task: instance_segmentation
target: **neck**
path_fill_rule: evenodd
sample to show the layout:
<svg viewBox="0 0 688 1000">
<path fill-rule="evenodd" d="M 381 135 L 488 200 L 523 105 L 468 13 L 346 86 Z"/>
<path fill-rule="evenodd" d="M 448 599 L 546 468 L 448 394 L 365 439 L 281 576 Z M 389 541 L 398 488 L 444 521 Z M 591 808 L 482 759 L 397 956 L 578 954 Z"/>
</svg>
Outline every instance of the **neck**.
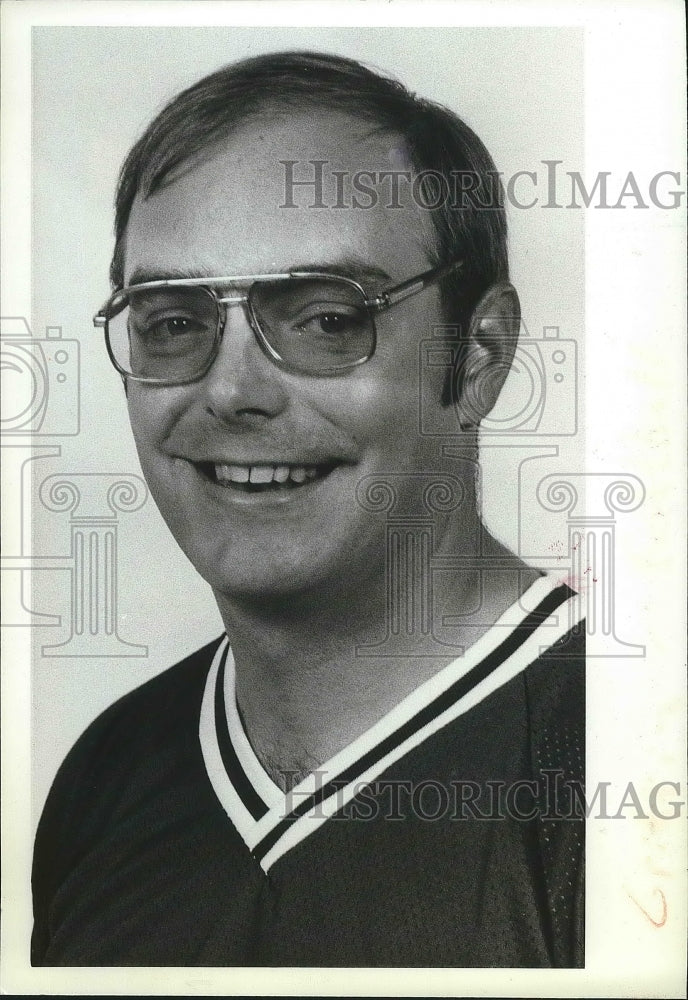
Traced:
<svg viewBox="0 0 688 1000">
<path fill-rule="evenodd" d="M 471 645 L 527 587 L 535 576 L 484 532 L 476 530 L 471 550 L 514 564 L 491 573 L 474 569 L 441 574 L 433 594 L 433 607 L 444 613 L 479 607 L 479 614 L 467 615 L 452 631 L 447 653 L 433 643 L 425 629 L 403 635 L 403 643 L 384 657 L 365 655 L 368 648 L 384 639 L 389 616 L 388 592 L 385 569 L 363 580 L 359 573 L 354 584 L 328 592 L 324 589 L 277 599 L 252 601 L 215 593 L 235 659 L 237 700 L 249 740 L 262 764 L 276 783 L 287 790 L 363 733 L 417 687 Z M 396 595 L 402 608 L 427 585 L 420 569 L 405 576 L 403 592 Z"/>
</svg>

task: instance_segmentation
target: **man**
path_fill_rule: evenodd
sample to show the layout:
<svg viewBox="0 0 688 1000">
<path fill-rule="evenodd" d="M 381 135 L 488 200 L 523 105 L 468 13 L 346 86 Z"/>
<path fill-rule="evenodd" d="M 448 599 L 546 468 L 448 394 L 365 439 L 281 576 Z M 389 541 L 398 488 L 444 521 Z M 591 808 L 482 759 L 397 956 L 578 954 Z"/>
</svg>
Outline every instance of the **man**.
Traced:
<svg viewBox="0 0 688 1000">
<path fill-rule="evenodd" d="M 350 60 L 310 53 L 284 53 L 252 59 L 217 72 L 180 95 L 156 118 L 124 163 L 118 189 L 112 296 L 96 317 L 124 386 L 139 457 L 154 498 L 179 545 L 213 589 L 227 634 L 110 707 L 82 736 L 56 778 L 36 837 L 34 965 L 574 966 L 582 964 L 582 830 L 567 783 L 582 780 L 583 648 L 573 592 L 522 563 L 491 536 L 480 522 L 476 486 L 477 430 L 499 395 L 518 338 L 519 301 L 508 279 L 505 224 L 491 159 L 480 141 L 457 117 Z M 420 344 L 439 329 L 455 331 L 446 365 L 425 366 Z M 427 412 L 449 417 L 450 454 L 418 421 Z M 464 199 L 438 197 L 455 177 Z"/>
</svg>

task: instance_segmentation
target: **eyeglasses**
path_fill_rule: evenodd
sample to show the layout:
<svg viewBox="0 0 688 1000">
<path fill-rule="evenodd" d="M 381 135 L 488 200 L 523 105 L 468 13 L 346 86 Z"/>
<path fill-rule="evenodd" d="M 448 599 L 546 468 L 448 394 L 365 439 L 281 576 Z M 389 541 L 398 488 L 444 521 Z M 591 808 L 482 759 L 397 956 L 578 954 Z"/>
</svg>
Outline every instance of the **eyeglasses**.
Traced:
<svg viewBox="0 0 688 1000">
<path fill-rule="evenodd" d="M 94 317 L 94 326 L 104 329 L 108 353 L 116 369 L 127 378 L 155 385 L 180 385 L 194 382 L 205 375 L 216 358 L 226 324 L 226 308 L 228 304 L 244 303 L 251 328 L 262 350 L 277 366 L 293 373 L 324 376 L 339 374 L 365 363 L 375 352 L 377 337 L 374 317 L 413 296 L 462 266 L 461 260 L 425 272 L 385 290 L 370 299 L 358 281 L 340 275 L 303 271 L 265 275 L 187 278 L 151 281 L 124 287 L 114 293 Z M 233 294 L 223 295 L 217 291 L 230 286 Z"/>
</svg>

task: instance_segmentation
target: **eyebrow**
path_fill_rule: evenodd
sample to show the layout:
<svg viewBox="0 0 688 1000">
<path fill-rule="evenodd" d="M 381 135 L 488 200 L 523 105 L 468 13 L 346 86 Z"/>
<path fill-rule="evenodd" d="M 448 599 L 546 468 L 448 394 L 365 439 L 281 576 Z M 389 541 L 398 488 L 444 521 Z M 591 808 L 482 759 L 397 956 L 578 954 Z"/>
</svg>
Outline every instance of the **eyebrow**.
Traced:
<svg viewBox="0 0 688 1000">
<path fill-rule="evenodd" d="M 392 284 L 392 279 L 386 271 L 355 256 L 346 256 L 318 263 L 296 264 L 274 274 L 285 274 L 291 272 L 321 272 L 350 278 L 361 283 L 375 283 Z M 128 286 L 162 280 L 173 280 L 191 278 L 207 278 L 210 283 L 221 275 L 213 274 L 203 269 L 193 268 L 175 269 L 162 269 L 140 266 L 133 271 L 127 282 Z"/>
</svg>

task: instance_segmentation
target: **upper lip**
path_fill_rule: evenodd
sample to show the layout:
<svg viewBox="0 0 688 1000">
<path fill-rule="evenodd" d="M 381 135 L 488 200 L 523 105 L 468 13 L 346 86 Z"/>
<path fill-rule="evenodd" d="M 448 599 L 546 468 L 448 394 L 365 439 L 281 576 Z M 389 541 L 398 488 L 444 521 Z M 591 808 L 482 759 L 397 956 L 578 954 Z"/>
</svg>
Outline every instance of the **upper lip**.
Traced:
<svg viewBox="0 0 688 1000">
<path fill-rule="evenodd" d="M 179 456 L 187 461 L 197 464 L 231 465 L 248 467 L 253 466 L 314 466 L 344 463 L 346 459 L 330 455 L 326 456 L 313 454 L 296 457 L 262 457 L 240 458 L 235 456 L 229 457 L 220 457 L 216 456 L 208 457 L 203 456 L 199 457 Z"/>
</svg>

